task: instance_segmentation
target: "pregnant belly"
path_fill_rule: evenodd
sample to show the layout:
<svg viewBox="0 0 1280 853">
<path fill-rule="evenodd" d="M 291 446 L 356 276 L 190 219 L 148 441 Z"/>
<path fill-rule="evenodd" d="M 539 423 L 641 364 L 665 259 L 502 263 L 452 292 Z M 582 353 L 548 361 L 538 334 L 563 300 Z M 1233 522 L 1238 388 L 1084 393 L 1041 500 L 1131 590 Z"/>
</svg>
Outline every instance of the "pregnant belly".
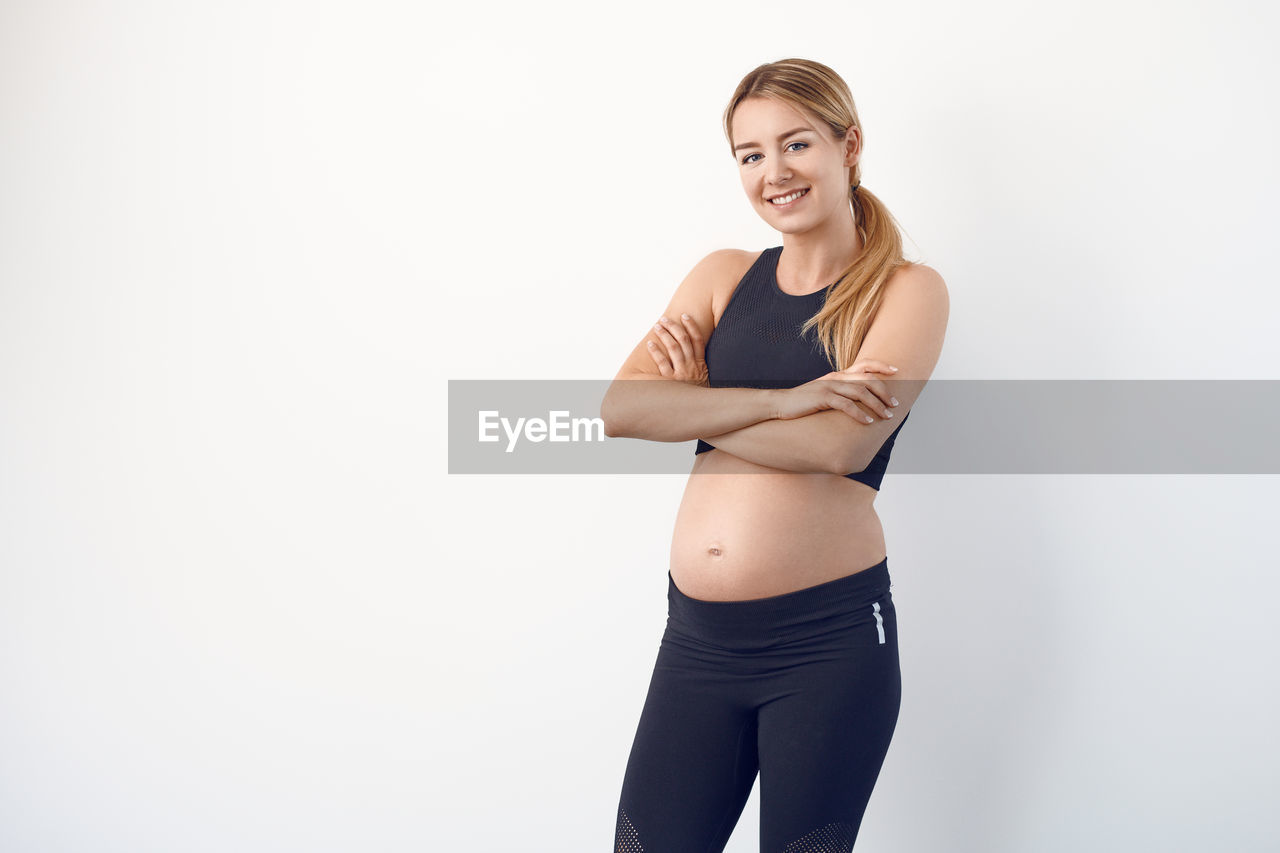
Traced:
<svg viewBox="0 0 1280 853">
<path fill-rule="evenodd" d="M 688 596 L 705 600 L 741 600 L 778 595 L 830 581 L 873 566 L 886 556 L 883 530 L 873 505 L 876 491 L 861 483 L 827 473 L 799 474 L 760 466 L 717 449 L 699 455 L 686 486 L 677 516 L 671 550 L 671 576 L 677 587 Z"/>
</svg>

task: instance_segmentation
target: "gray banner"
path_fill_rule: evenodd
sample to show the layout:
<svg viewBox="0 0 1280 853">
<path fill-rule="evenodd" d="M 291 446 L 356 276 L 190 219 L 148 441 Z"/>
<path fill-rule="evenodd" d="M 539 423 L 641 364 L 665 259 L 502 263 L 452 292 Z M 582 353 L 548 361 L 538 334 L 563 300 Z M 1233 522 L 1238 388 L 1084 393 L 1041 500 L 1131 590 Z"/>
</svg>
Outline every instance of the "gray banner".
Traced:
<svg viewBox="0 0 1280 853">
<path fill-rule="evenodd" d="M 1279 474 L 1280 380 L 931 380 L 916 401 L 894 447 L 888 474 Z M 613 380 L 448 380 L 449 474 L 685 474 L 694 462 L 695 441 L 667 442 L 605 436 L 599 406 Z"/>
</svg>

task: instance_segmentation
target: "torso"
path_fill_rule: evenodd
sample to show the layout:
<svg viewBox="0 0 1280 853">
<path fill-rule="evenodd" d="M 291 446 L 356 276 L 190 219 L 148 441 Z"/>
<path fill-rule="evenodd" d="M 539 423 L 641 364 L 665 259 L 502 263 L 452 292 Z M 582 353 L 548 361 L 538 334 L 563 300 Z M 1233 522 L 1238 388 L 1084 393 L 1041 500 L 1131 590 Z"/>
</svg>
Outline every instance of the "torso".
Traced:
<svg viewBox="0 0 1280 853">
<path fill-rule="evenodd" d="M 783 594 L 840 578 L 875 565 L 886 557 L 883 530 L 873 505 L 877 492 L 868 485 L 835 474 L 786 472 L 756 464 L 716 449 L 697 455 L 677 514 L 670 556 L 670 571 L 675 584 L 685 595 L 702 600 L 744 600 Z M 735 287 L 761 253 L 742 252 L 738 274 L 716 284 L 712 314 L 717 325 Z M 778 286 L 789 291 L 785 281 Z"/>
</svg>

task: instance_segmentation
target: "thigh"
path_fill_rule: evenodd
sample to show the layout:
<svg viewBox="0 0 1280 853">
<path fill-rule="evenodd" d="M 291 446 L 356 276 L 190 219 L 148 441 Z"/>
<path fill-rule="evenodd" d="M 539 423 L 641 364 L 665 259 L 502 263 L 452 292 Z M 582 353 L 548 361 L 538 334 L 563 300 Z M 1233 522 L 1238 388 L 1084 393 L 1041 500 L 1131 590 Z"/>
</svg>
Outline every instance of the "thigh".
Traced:
<svg viewBox="0 0 1280 853">
<path fill-rule="evenodd" d="M 747 801 L 758 771 L 756 723 L 753 710 L 742 700 L 743 683 L 663 638 L 627 765 L 620 799 L 614 853 L 717 853 L 723 849 Z"/>
<path fill-rule="evenodd" d="M 901 680 L 897 642 L 897 619 L 888 595 L 878 603 L 876 622 L 825 637 L 790 666 L 777 699 L 761 707 L 758 721 L 761 798 L 761 853 L 850 853 L 895 729 L 901 701 Z"/>
</svg>

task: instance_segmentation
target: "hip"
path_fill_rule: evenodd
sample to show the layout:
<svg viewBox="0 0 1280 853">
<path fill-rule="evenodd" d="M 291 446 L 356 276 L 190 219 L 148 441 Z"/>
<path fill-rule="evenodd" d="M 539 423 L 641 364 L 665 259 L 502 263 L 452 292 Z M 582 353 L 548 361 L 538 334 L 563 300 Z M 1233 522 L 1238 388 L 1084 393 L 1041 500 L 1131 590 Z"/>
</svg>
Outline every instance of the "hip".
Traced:
<svg viewBox="0 0 1280 853">
<path fill-rule="evenodd" d="M 673 575 L 668 573 L 668 620 L 662 643 L 695 656 L 701 655 L 711 664 L 741 655 L 785 661 L 799 656 L 832 655 L 859 650 L 891 650 L 896 656 L 897 634 L 897 613 L 892 595 L 887 556 L 872 566 L 846 576 L 786 593 L 748 600 L 718 601 L 695 598 L 681 589 Z"/>
</svg>

